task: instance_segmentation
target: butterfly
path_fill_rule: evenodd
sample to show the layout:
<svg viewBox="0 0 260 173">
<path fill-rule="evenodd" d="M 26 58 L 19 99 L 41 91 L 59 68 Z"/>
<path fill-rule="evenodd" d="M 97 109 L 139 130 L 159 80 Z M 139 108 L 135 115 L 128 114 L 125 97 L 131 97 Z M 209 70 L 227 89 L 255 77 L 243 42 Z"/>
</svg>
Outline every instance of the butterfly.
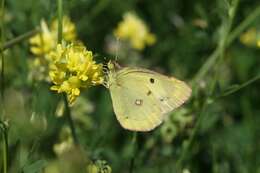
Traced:
<svg viewBox="0 0 260 173">
<path fill-rule="evenodd" d="M 147 69 L 127 67 L 123 68 L 116 68 L 117 64 L 114 62 L 109 62 L 107 66 L 109 67 L 107 72 L 105 86 L 109 89 L 112 100 L 113 108 L 117 119 L 123 128 L 133 131 L 150 131 L 161 124 L 167 115 L 172 111 L 180 106 L 186 101 L 187 101 L 191 94 L 191 90 L 189 86 L 184 82 L 177 79 L 173 77 L 169 77 L 153 71 Z"/>
</svg>

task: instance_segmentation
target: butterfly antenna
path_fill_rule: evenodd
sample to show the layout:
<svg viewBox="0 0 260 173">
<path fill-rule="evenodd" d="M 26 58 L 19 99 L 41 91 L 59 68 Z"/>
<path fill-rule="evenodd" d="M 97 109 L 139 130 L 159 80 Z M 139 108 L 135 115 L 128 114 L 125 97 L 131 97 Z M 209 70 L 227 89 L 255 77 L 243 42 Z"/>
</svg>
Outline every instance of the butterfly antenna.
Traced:
<svg viewBox="0 0 260 173">
<path fill-rule="evenodd" d="M 107 67 L 108 61 L 106 57 L 104 57 L 104 60 L 103 67 Z"/>
<path fill-rule="evenodd" d="M 117 36 L 116 41 L 116 54 L 115 61 L 113 62 L 116 67 L 120 69 L 122 67 L 117 63 L 118 61 L 118 57 L 119 43 L 119 39 Z"/>
<path fill-rule="evenodd" d="M 119 43 L 119 39 L 120 38 L 116 37 L 116 54 L 115 59 L 116 63 L 118 61 L 118 57 Z"/>
</svg>

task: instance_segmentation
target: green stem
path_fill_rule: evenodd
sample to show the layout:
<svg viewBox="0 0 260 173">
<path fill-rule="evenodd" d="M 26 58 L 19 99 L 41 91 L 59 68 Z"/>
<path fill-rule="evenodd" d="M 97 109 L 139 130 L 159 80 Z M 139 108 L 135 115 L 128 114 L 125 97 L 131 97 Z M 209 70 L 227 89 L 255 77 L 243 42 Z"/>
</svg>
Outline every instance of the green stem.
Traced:
<svg viewBox="0 0 260 173">
<path fill-rule="evenodd" d="M 204 103 L 202 107 L 201 113 L 199 115 L 194 128 L 193 129 L 191 133 L 191 135 L 188 140 L 186 144 L 185 142 L 184 148 L 179 159 L 177 160 L 176 165 L 177 170 L 182 170 L 182 166 L 181 166 L 183 162 L 186 158 L 186 157 L 188 154 L 188 152 L 192 143 L 193 142 L 197 132 L 199 129 L 200 124 L 204 116 L 202 115 L 205 114 L 206 107 L 206 103 Z"/>
<path fill-rule="evenodd" d="M 260 15 L 260 4 L 256 9 L 251 12 L 249 16 L 234 29 L 235 30 L 231 32 L 229 36 L 227 41 L 227 45 L 229 45 L 244 31 L 251 23 L 255 21 L 255 19 L 259 17 Z"/>
<path fill-rule="evenodd" d="M 78 145 L 79 143 L 76 133 L 75 128 L 71 115 L 71 113 L 68 101 L 66 96 L 64 93 L 63 97 L 65 105 L 65 116 L 67 120 L 72 134 L 72 139 L 73 137 L 74 144 Z"/>
<path fill-rule="evenodd" d="M 8 137 L 6 125 L 0 120 L 0 132 L 2 133 L 3 143 L 3 173 L 7 173 L 8 171 L 8 167 L 7 169 L 8 163 Z M 0 117 L 2 119 L 4 119 L 5 110 L 4 103 L 4 102 L 5 80 L 4 76 L 5 77 L 4 73 L 5 71 L 4 66 L 5 62 L 4 53 L 3 51 L 0 51 L 1 61 L 2 61 L 1 68 L 1 90 L 1 108 L 0 106 L 1 111 L 0 113 L 2 117 Z M 0 34 L 1 39 L 0 44 L 0 50 L 2 50 L 4 43 L 5 40 L 4 35 L 5 34 L 4 25 L 5 4 L 5 0 L 2 0 L 1 2 L 0 25 Z"/>
<path fill-rule="evenodd" d="M 3 147 L 2 145 L 3 149 L 3 173 L 7 173 L 8 171 L 7 167 L 8 163 L 8 137 L 6 125 L 2 122 L 0 122 L 0 131 L 2 135 L 3 143 Z"/>
<path fill-rule="evenodd" d="M 254 21 L 260 16 L 260 6 L 259 6 L 255 8 L 257 9 L 252 10 L 254 11 L 232 31 L 227 38 L 225 45 L 225 47 L 227 47 L 232 44 L 235 39 Z M 204 78 L 204 77 L 212 68 L 220 55 L 221 51 L 219 45 L 215 50 L 209 57 L 197 73 L 192 81 L 192 84 L 195 85 L 202 79 Z"/>
<path fill-rule="evenodd" d="M 255 77 L 240 85 L 231 90 L 225 92 L 218 97 L 216 98 L 224 97 L 234 93 L 240 90 L 256 81 L 260 79 L 260 75 L 259 75 L 255 76 Z"/>
<path fill-rule="evenodd" d="M 76 135 L 75 128 L 71 115 L 71 111 L 69 105 L 66 95 L 65 94 L 63 95 L 65 106 L 65 115 L 67 119 L 69 126 L 71 130 L 72 135 L 74 143 L 77 145 L 79 144 L 79 143 L 78 139 Z M 57 0 L 58 8 L 58 44 L 61 44 L 62 42 L 62 34 L 63 30 L 62 32 L 63 18 L 63 1 L 61 0 Z"/>
<path fill-rule="evenodd" d="M 40 28 L 36 28 L 36 29 L 25 33 L 11 40 L 10 40 L 3 44 L 3 46 L 0 50 L 2 52 L 7 49 L 10 48 L 18 43 L 19 43 L 30 38 L 36 34 L 40 32 Z"/>
<path fill-rule="evenodd" d="M 71 130 L 72 135 L 74 143 L 77 145 L 79 144 L 79 142 L 76 133 L 74 124 L 71 116 L 71 112 L 67 98 L 65 94 L 64 93 L 63 97 L 65 105 L 65 116 L 67 119 L 69 126 Z M 63 1 L 61 0 L 57 0 L 58 8 L 58 44 L 61 44 L 62 42 L 62 36 L 63 14 Z"/>
<path fill-rule="evenodd" d="M 58 43 L 61 44 L 62 42 L 62 37 L 63 27 L 62 29 L 63 25 L 62 27 L 63 23 L 63 1 L 61 0 L 57 0 L 58 6 Z"/>
<path fill-rule="evenodd" d="M 133 132 L 133 136 L 131 144 L 133 150 L 132 153 L 130 160 L 129 173 L 133 173 L 134 169 L 135 159 L 137 151 L 137 132 Z"/>
<path fill-rule="evenodd" d="M 211 56 L 210 57 L 202 67 L 201 69 L 195 77 L 194 79 L 196 83 L 197 82 L 204 77 L 204 76 L 216 63 L 218 59 L 220 64 L 221 59 L 222 60 L 223 60 L 225 48 L 229 45 L 227 45 L 229 38 L 228 36 L 231 30 L 233 22 L 236 12 L 239 1 L 240 0 L 235 0 L 233 4 L 231 4 L 231 5 L 228 12 L 229 16 L 227 21 L 224 20 L 222 24 L 222 33 L 219 41 L 218 46 Z M 176 164 L 177 169 L 181 169 L 183 161 L 187 158 L 189 150 L 200 127 L 202 119 L 203 119 L 206 114 L 206 108 L 208 104 L 208 99 L 210 98 L 207 98 L 204 102 L 202 108 L 195 125 L 194 129 L 193 129 L 190 137 L 184 147 L 180 157 Z M 214 90 L 215 86 L 217 82 L 218 74 L 217 70 L 214 78 L 211 82 L 209 93 L 208 92 L 209 97 L 211 96 Z"/>
<path fill-rule="evenodd" d="M 1 113 L 3 117 L 4 115 L 4 99 L 5 83 L 5 77 L 4 72 L 5 74 L 5 69 L 4 65 L 5 63 L 4 52 L 1 51 L 0 53 L 1 59 L 1 82 L 0 80 L 1 84 L 0 83 L 1 87 L 1 101 L 2 103 L 0 109 L 1 107 L 2 112 Z M 4 15 L 5 11 L 4 13 L 5 0 L 3 0 L 1 1 L 1 5 L 0 22 L 1 20 L 0 25 L 1 25 L 0 28 L 0 32 L 1 36 L 0 37 L 1 41 L 0 46 L 0 50 L 2 50 L 4 43 L 5 40 L 4 35 L 5 31 L 4 30 Z"/>
<path fill-rule="evenodd" d="M 220 53 L 220 47 L 217 47 L 214 52 L 210 55 L 206 62 L 205 62 L 197 73 L 192 81 L 192 85 L 196 85 L 207 73 L 212 67 L 215 63 Z"/>
<path fill-rule="evenodd" d="M 65 105 L 65 115 L 67 119 L 69 126 L 71 130 L 72 135 L 74 143 L 77 145 L 79 144 L 79 142 L 76 133 L 74 124 L 71 116 L 71 112 L 67 98 L 65 94 L 64 93 L 63 97 Z M 63 1 L 61 0 L 57 0 L 58 8 L 58 44 L 61 44 L 62 42 L 62 35 L 63 15 Z"/>
</svg>

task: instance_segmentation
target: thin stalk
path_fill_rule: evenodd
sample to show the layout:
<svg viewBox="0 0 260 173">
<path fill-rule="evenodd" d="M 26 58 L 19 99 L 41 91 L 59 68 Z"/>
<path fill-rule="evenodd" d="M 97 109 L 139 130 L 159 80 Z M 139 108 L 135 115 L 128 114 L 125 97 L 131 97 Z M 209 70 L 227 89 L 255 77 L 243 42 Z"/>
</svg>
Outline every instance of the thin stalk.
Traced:
<svg viewBox="0 0 260 173">
<path fill-rule="evenodd" d="M 4 139 L 3 146 L 3 172 L 6 173 L 8 172 L 7 166 L 8 162 L 8 143 L 7 134 L 8 133 L 4 132 L 2 134 L 3 141 Z"/>
<path fill-rule="evenodd" d="M 133 173 L 134 169 L 135 160 L 137 149 L 137 132 L 133 132 L 133 137 L 131 143 L 132 148 L 133 146 L 132 156 L 131 154 L 129 169 L 129 173 Z"/>
<path fill-rule="evenodd" d="M 71 115 L 71 111 L 69 105 L 66 95 L 64 93 L 63 98 L 65 105 L 65 116 L 67 120 L 72 134 L 73 140 L 76 145 L 80 144 L 79 143 L 78 139 L 76 135 L 75 128 Z M 63 1 L 61 0 L 57 0 L 58 8 L 58 44 L 61 44 L 62 42 L 62 35 L 63 13 Z"/>
<path fill-rule="evenodd" d="M 3 122 L 0 122 L 0 131 L 2 135 L 3 142 L 2 146 L 3 154 L 3 173 L 7 173 L 8 171 L 7 164 L 8 166 L 8 134 L 6 126 Z"/>
<path fill-rule="evenodd" d="M 246 28 L 260 16 L 260 5 L 254 9 L 246 19 L 239 24 L 239 26 L 238 26 L 231 32 L 229 36 L 226 44 L 229 45 L 243 32 Z"/>
<path fill-rule="evenodd" d="M 220 47 L 217 47 L 213 53 L 211 54 L 207 60 L 202 66 L 195 76 L 191 82 L 192 82 L 192 85 L 196 85 L 202 78 L 203 80 L 203 78 L 212 67 L 215 63 L 218 57 L 219 57 L 220 51 Z"/>
<path fill-rule="evenodd" d="M 4 68 L 5 61 L 4 52 L 1 51 L 0 53 L 1 59 L 1 82 L 0 80 L 1 84 L 0 83 L 1 87 L 1 103 L 2 101 L 1 107 L 2 111 L 1 113 L 3 117 L 4 115 L 3 116 L 4 112 L 4 99 L 5 83 L 5 74 L 4 76 L 5 70 L 5 66 Z M 0 43 L 1 41 L 0 46 L 0 50 L 2 50 L 4 43 L 5 40 L 4 35 L 5 31 L 4 26 L 4 15 L 5 11 L 4 13 L 5 0 L 3 0 L 1 1 L 1 5 L 0 22 L 1 20 L 0 25 L 0 33 L 1 35 L 0 36 L 1 38 Z"/>
<path fill-rule="evenodd" d="M 64 114 L 65 112 L 65 116 L 66 118 L 68 123 L 71 130 L 72 136 L 74 143 L 74 144 L 78 145 L 79 143 L 76 133 L 74 124 L 71 116 L 71 112 L 67 98 L 65 94 L 64 93 L 63 97 L 65 104 L 65 110 Z"/>
<path fill-rule="evenodd" d="M 63 25 L 62 27 L 63 21 L 63 0 L 57 0 L 58 6 L 58 43 L 60 44 L 62 43 L 62 39 L 63 27 L 62 29 Z"/>
<path fill-rule="evenodd" d="M 232 94 L 238 91 L 251 84 L 260 79 L 260 75 L 259 75 L 255 76 L 255 77 L 240 85 L 231 90 L 225 92 L 218 97 L 216 98 L 219 98 L 227 96 Z"/>
<path fill-rule="evenodd" d="M 4 119 L 5 109 L 4 105 L 4 101 L 5 81 L 5 76 L 4 74 L 5 70 L 4 66 L 5 62 L 4 52 L 2 51 L 0 53 L 2 63 L 1 66 L 1 82 L 0 80 L 1 86 L 1 106 L 1 110 L 0 115 L 1 113 L 0 127 L 0 132 L 2 133 L 3 145 L 3 173 L 7 173 L 8 171 L 8 137 L 6 125 L 1 121 L 2 120 Z M 4 43 L 5 39 L 4 37 L 5 32 L 4 25 L 5 4 L 5 0 L 3 0 L 1 1 L 1 5 L 0 24 L 0 34 L 1 39 L 0 44 L 0 50 L 2 50 Z"/>
<path fill-rule="evenodd" d="M 21 42 L 30 38 L 36 34 L 40 32 L 40 28 L 35 28 L 37 29 L 32 30 L 21 35 L 15 38 L 4 43 L 1 49 L 0 50 L 2 52 L 7 49 L 10 48 L 15 45 Z"/>
<path fill-rule="evenodd" d="M 187 143 L 184 144 L 184 148 L 179 159 L 177 160 L 176 165 L 177 170 L 181 170 L 182 168 L 182 164 L 183 162 L 186 158 L 188 154 L 188 152 L 192 143 L 193 142 L 197 132 L 199 129 L 199 127 L 204 116 L 202 115 L 205 114 L 206 107 L 206 103 L 204 103 L 202 107 L 202 109 L 199 115 L 194 128 L 193 129 L 191 133 L 191 135 L 188 140 Z"/>
</svg>

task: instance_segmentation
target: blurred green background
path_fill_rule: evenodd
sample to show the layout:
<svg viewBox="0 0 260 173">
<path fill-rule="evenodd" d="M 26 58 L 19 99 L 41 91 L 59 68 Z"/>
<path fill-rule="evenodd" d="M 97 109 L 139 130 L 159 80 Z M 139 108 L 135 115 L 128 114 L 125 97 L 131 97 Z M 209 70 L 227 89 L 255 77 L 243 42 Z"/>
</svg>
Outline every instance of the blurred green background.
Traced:
<svg viewBox="0 0 260 173">
<path fill-rule="evenodd" d="M 64 15 L 68 15 L 75 24 L 79 39 L 91 50 L 95 53 L 95 61 L 103 63 L 118 56 L 118 62 L 123 66 L 136 66 L 148 68 L 168 75 L 172 75 L 189 83 L 193 90 L 192 98 L 184 106 L 173 112 L 163 124 L 151 132 L 137 134 L 137 142 L 132 144 L 134 133 L 123 129 L 116 120 L 108 90 L 102 86 L 93 87 L 83 91 L 75 104 L 71 109 L 73 119 L 80 146 L 74 146 L 66 118 L 61 115 L 64 108 L 60 95 L 49 90 L 51 84 L 46 82 L 29 80 L 30 68 L 28 64 L 28 59 L 33 59 L 28 40 L 24 40 L 14 45 L 4 52 L 5 62 L 4 86 L 5 100 L 0 102 L 4 107 L 5 113 L 1 112 L 1 124 L 7 125 L 9 147 L 8 167 L 9 172 L 35 173 L 40 172 L 49 173 L 112 172 L 130 172 L 132 168 L 135 173 L 172 173 L 176 172 L 191 173 L 211 172 L 216 173 L 260 173 L 260 84 L 260 47 L 256 47 L 260 31 L 260 3 L 256 0 L 217 0 L 213 1 L 199 0 L 194 1 L 182 0 L 163 0 L 159 1 L 143 0 L 131 0 L 127 1 L 117 0 L 64 0 Z M 11 40 L 39 26 L 41 19 L 45 19 L 48 23 L 57 16 L 57 2 L 52 0 L 7 0 L 5 6 L 4 29 L 1 33 L 6 41 Z M 113 33 L 124 13 L 131 11 L 139 16 L 156 36 L 157 40 L 155 44 L 139 51 L 130 48 L 121 41 L 113 41 Z M 251 39 L 251 44 L 243 44 L 240 40 L 241 35 L 251 28 L 256 28 L 255 38 Z M 0 150 L 0 171 L 3 172 L 3 146 Z M 108 51 L 111 44 L 116 47 L 116 51 Z M 5 143 L 1 137 L 1 146 Z"/>
</svg>

